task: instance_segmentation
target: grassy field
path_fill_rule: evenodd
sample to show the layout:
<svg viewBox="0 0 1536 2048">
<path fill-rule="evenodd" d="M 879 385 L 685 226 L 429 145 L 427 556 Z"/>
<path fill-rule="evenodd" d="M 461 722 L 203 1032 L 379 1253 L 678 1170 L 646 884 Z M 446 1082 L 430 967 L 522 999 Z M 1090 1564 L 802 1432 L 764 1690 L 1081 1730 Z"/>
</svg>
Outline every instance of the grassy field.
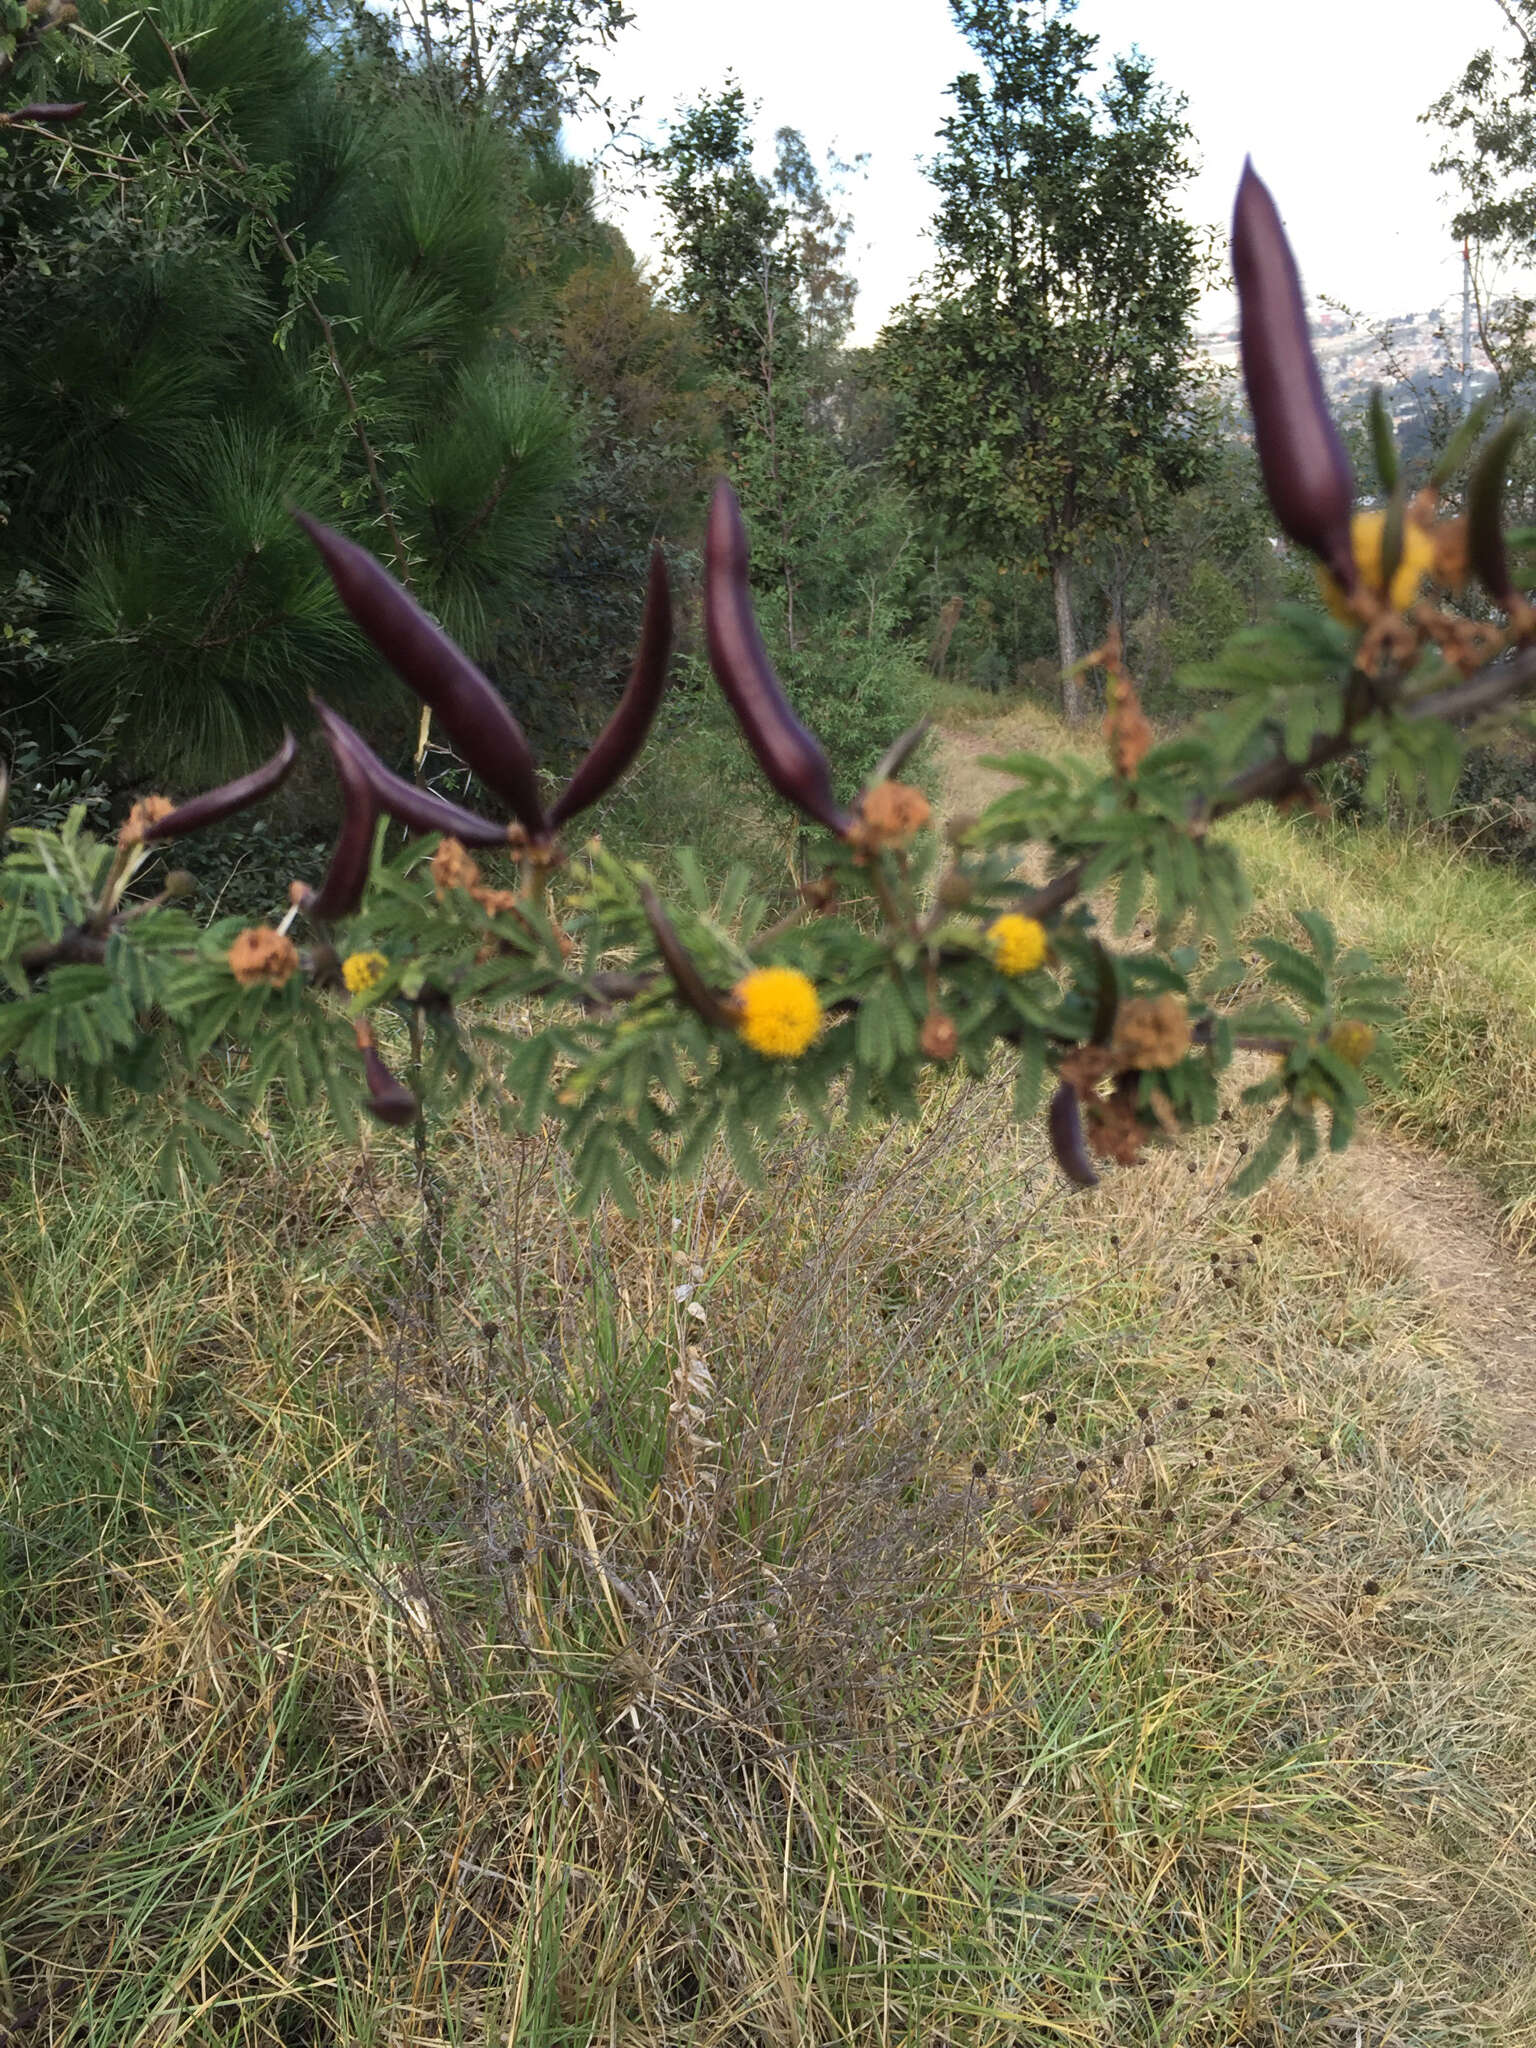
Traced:
<svg viewBox="0 0 1536 2048">
<path fill-rule="evenodd" d="M 1037 1133 L 1014 1128 L 998 1087 L 935 1090 L 919 1128 L 781 1143 L 768 1196 L 747 1194 L 722 1162 L 636 1222 L 571 1220 L 560 1157 L 466 1124 L 434 1138 L 446 1214 L 442 1262 L 424 1257 L 406 1147 L 376 1134 L 361 1153 L 274 1131 L 249 1169 L 209 1195 L 165 1203 L 132 1148 L 46 1108 L 8 1130 L 0 1177 L 0 2043 L 539 2045 L 1250 2048 L 1536 2041 L 1536 1662 L 1530 1655 L 1536 1524 L 1491 1446 L 1460 1338 L 1332 1164 L 1236 1205 L 1225 1191 L 1246 1133 L 1242 1115 L 1087 1196 L 1064 1194 Z M 1248 845 L 1266 891 L 1304 889 L 1411 972 L 1436 965 L 1452 1020 L 1476 1000 L 1500 1027 L 1437 1083 L 1443 1131 L 1494 1172 L 1511 1171 L 1503 1137 L 1469 1129 L 1530 1057 L 1536 1002 L 1520 1027 L 1514 930 L 1486 932 L 1454 875 L 1432 896 L 1367 844 L 1254 828 Z"/>
</svg>

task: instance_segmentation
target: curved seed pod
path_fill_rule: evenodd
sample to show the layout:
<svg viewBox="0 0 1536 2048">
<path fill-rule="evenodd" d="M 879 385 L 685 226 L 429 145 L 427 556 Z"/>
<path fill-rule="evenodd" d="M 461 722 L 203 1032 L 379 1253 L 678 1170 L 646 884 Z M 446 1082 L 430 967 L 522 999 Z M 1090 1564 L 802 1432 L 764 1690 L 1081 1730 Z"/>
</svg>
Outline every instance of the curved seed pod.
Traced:
<svg viewBox="0 0 1536 2048">
<path fill-rule="evenodd" d="M 414 1122 L 418 1113 L 418 1104 L 414 1093 L 391 1073 L 374 1045 L 370 1043 L 363 1050 L 364 1074 L 368 1092 L 366 1106 L 372 1115 L 385 1124 L 400 1126 Z"/>
<path fill-rule="evenodd" d="M 865 789 L 872 789 L 883 781 L 897 779 L 912 755 L 933 728 L 933 719 L 928 713 L 896 738 L 887 749 L 867 778 Z"/>
<path fill-rule="evenodd" d="M 1270 192 L 1246 163 L 1233 212 L 1232 259 L 1239 301 L 1241 353 L 1254 424 L 1256 446 L 1268 498 L 1284 531 L 1322 561 L 1346 591 L 1354 589 L 1357 579 L 1349 535 L 1355 484 L 1348 456 L 1327 404 L 1311 344 L 1298 269 Z"/>
<path fill-rule="evenodd" d="M 361 902 L 370 872 L 373 840 L 380 808 L 369 777 L 352 748 L 322 720 L 322 729 L 332 754 L 343 795 L 342 826 L 321 888 L 302 897 L 302 906 L 308 915 L 327 921 L 351 915 Z"/>
<path fill-rule="evenodd" d="M 723 478 L 715 486 L 708 518 L 705 554 L 704 619 L 710 664 L 751 748 L 771 785 L 784 799 L 839 836 L 845 836 L 853 820 L 835 801 L 827 759 L 816 737 L 798 720 L 769 660 L 751 605 L 748 581 L 748 542 L 737 496 Z"/>
<path fill-rule="evenodd" d="M 1510 459 L 1528 424 L 1524 416 L 1515 414 L 1489 440 L 1469 478 L 1467 496 L 1467 532 L 1468 560 L 1484 587 L 1502 609 L 1509 612 L 1517 597 L 1510 575 L 1503 528 L 1503 506 L 1506 477 Z"/>
<path fill-rule="evenodd" d="M 278 753 L 253 772 L 192 798 L 141 830 L 144 843 L 177 838 L 209 826 L 255 804 L 276 790 L 286 778 L 297 757 L 297 743 L 291 731 L 285 731 Z"/>
<path fill-rule="evenodd" d="M 73 121 L 86 111 L 87 102 L 55 103 L 33 102 L 9 111 L 6 117 L 6 125 L 23 122 L 44 123 Z"/>
<path fill-rule="evenodd" d="M 388 770 L 354 728 L 319 699 L 312 699 L 316 715 L 334 751 L 346 749 L 371 787 L 379 808 L 415 833 L 447 833 L 466 845 L 484 848 L 508 846 L 508 828 L 420 787 Z"/>
<path fill-rule="evenodd" d="M 541 841 L 549 837 L 532 751 L 518 723 L 486 676 L 367 551 L 301 511 L 294 515 L 319 552 L 344 605 L 367 638 L 438 719 L 463 759 L 507 803 L 532 838 Z"/>
<path fill-rule="evenodd" d="M 731 1024 L 733 1016 L 727 1005 L 707 986 L 649 883 L 642 883 L 640 891 L 642 904 L 658 948 L 681 1000 L 708 1024 L 718 1026 Z"/>
<path fill-rule="evenodd" d="M 1055 1091 L 1048 1112 L 1048 1128 L 1052 1152 L 1064 1175 L 1076 1185 L 1084 1187 L 1098 1186 L 1100 1178 L 1087 1151 L 1077 1093 L 1070 1083 L 1062 1082 Z"/>
<path fill-rule="evenodd" d="M 666 684 L 674 628 L 669 579 L 664 557 L 658 545 L 652 551 L 639 647 L 629 680 L 614 712 L 549 813 L 552 828 L 592 805 L 613 786 L 637 757 L 650 730 Z"/>
</svg>

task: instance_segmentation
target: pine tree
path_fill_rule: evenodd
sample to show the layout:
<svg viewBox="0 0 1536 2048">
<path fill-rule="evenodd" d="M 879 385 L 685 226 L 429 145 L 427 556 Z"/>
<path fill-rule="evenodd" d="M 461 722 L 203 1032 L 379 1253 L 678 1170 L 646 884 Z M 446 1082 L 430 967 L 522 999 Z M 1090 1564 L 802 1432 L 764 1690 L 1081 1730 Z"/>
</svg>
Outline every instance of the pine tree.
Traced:
<svg viewBox="0 0 1536 2048">
<path fill-rule="evenodd" d="M 82 729 L 125 713 L 136 758 L 172 758 L 190 775 L 225 771 L 268 745 L 277 727 L 303 719 L 310 689 L 347 697 L 385 719 L 395 698 L 343 618 L 288 509 L 297 501 L 371 545 L 474 652 L 492 646 L 500 613 L 551 544 L 554 506 L 574 464 L 569 406 L 513 336 L 545 295 L 548 160 L 501 120 L 416 89 L 398 51 L 319 34 L 296 0 L 168 0 L 120 30 L 110 76 L 89 76 L 85 49 L 53 55 L 54 85 L 91 103 L 39 177 L 16 142 L 4 164 L 0 374 L 7 397 L 0 452 L 12 517 L 0 538 L 0 587 L 27 570 L 47 591 L 39 625 L 52 657 L 49 701 Z M 87 0 L 81 22 L 110 43 L 113 10 Z M 12 710 L 38 696 L 31 673 L 7 679 Z"/>
</svg>

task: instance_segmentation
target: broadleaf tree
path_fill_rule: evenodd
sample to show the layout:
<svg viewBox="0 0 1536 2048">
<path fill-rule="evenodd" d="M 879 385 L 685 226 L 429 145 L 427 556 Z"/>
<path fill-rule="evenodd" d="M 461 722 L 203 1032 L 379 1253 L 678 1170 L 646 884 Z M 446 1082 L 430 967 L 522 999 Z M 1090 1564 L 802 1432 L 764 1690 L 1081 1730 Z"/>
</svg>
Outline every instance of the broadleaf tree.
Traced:
<svg viewBox="0 0 1536 2048">
<path fill-rule="evenodd" d="M 952 14 L 980 64 L 955 80 L 931 176 L 940 198 L 933 226 L 937 260 L 921 288 L 887 325 L 881 346 L 899 406 L 896 458 L 924 502 L 1016 572 L 1051 578 L 1067 715 L 1082 715 L 1071 577 L 1075 562 L 1090 544 L 1149 519 L 1162 496 L 1198 474 L 1202 443 L 1190 390 L 1191 321 L 1202 268 L 1201 237 L 1177 209 L 1190 169 L 1181 101 L 1167 94 L 1140 55 L 1116 57 L 1102 83 L 1095 84 L 1096 39 L 1072 22 L 1073 0 L 950 0 Z"/>
</svg>

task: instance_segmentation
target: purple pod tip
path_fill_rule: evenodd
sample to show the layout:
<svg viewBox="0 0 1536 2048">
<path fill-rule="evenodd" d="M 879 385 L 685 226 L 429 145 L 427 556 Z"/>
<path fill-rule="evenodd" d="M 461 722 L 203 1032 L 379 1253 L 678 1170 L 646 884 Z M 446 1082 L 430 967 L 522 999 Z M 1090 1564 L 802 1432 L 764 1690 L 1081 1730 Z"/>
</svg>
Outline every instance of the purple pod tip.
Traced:
<svg viewBox="0 0 1536 2048">
<path fill-rule="evenodd" d="M 364 1073 L 368 1092 L 366 1107 L 380 1122 L 395 1126 L 403 1126 L 414 1121 L 418 1113 L 418 1104 L 414 1093 L 391 1073 L 375 1047 L 370 1044 L 363 1051 Z"/>
<path fill-rule="evenodd" d="M 663 552 L 658 544 L 651 552 L 639 647 L 628 682 L 612 715 L 550 811 L 550 824 L 556 828 L 603 796 L 635 761 L 651 728 L 666 686 L 673 635 L 673 618 L 669 576 Z"/>
<path fill-rule="evenodd" d="M 508 804 L 533 841 L 543 842 L 550 838 L 533 755 L 522 729 L 494 686 L 471 659 L 367 550 L 300 510 L 293 515 L 319 552 L 342 603 L 371 644 L 429 708 L 468 765 Z"/>
<path fill-rule="evenodd" d="M 292 732 L 285 730 L 282 743 L 276 753 L 257 769 L 244 776 L 194 797 L 157 818 L 143 822 L 138 835 L 145 843 L 178 838 L 209 826 L 255 805 L 280 787 L 297 759 L 297 742 Z"/>
<path fill-rule="evenodd" d="M 736 492 L 723 477 L 713 491 L 706 528 L 704 592 L 704 619 L 708 656 L 713 671 L 766 778 L 782 798 L 839 836 L 846 837 L 853 821 L 834 795 L 829 765 L 819 741 L 799 720 L 768 657 L 750 600 L 748 536 Z"/>
<path fill-rule="evenodd" d="M 1347 591 L 1357 583 L 1350 529 L 1356 487 L 1348 457 L 1327 403 L 1311 342 L 1299 272 L 1274 199 L 1248 160 L 1240 181 L 1233 215 L 1232 262 L 1239 303 L 1241 356 L 1254 425 L 1255 442 L 1267 495 L 1286 535 L 1317 556 Z"/>
</svg>

